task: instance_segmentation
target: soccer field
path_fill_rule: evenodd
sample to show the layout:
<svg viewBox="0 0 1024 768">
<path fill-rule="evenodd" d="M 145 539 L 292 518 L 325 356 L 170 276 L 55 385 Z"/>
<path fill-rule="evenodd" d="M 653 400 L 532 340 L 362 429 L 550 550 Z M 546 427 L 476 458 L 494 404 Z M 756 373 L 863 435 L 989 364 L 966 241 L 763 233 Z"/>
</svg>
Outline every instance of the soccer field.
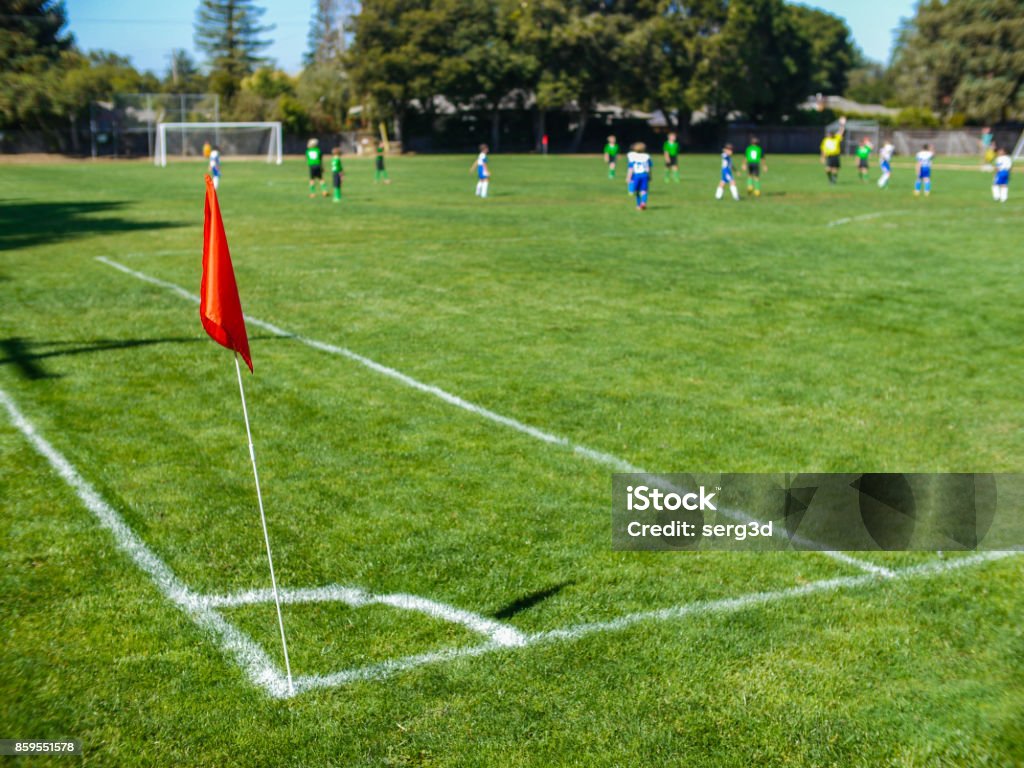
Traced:
<svg viewBox="0 0 1024 768">
<path fill-rule="evenodd" d="M 23 758 L 30 765 L 251 766 L 1024 766 L 1024 558 L 989 554 L 612 552 L 612 472 L 1017 472 L 1022 470 L 1024 271 L 1020 189 L 1003 205 L 991 201 L 991 174 L 937 167 L 929 199 L 912 197 L 912 169 L 898 164 L 888 191 L 858 181 L 851 161 L 831 188 L 816 158 L 769 156 L 762 198 L 715 201 L 718 157 L 683 157 L 681 184 L 667 184 L 656 167 L 648 210 L 639 212 L 599 158 L 492 156 L 491 198 L 475 199 L 471 157 L 389 157 L 390 185 L 374 185 L 372 162 L 347 158 L 343 204 L 307 197 L 304 166 L 224 161 L 220 200 L 256 366 L 246 390 L 296 689 L 288 691 L 232 357 L 205 335 L 198 318 L 204 184 L 202 164 L 82 163 L 0 166 L 0 474 L 3 624 L 0 738 L 81 740 L 86 757 Z"/>
</svg>

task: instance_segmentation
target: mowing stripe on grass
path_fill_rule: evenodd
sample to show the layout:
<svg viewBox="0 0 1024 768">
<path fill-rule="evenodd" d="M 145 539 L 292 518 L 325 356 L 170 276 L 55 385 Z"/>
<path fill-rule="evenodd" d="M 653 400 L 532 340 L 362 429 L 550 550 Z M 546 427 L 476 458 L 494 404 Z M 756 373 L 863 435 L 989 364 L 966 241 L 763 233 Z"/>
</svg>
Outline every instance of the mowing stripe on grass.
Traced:
<svg viewBox="0 0 1024 768">
<path fill-rule="evenodd" d="M 700 601 L 668 608 L 630 614 L 603 622 L 593 622 L 527 635 L 522 647 L 554 642 L 571 642 L 593 634 L 620 631 L 641 623 L 672 621 L 691 616 L 711 616 L 729 613 L 795 598 L 892 582 L 866 574 L 818 581 L 787 589 L 769 591 L 710 601 Z M 293 681 L 297 692 L 341 686 L 359 681 L 377 680 L 427 665 L 480 656 L 489 653 L 509 649 L 494 642 L 476 646 L 414 655 L 330 674 L 298 677 Z M 987 552 L 906 568 L 893 572 L 892 580 L 904 580 L 931 577 L 1013 556 L 1014 552 Z"/>
<path fill-rule="evenodd" d="M 507 647 L 519 646 L 525 642 L 525 636 L 513 627 L 478 614 L 418 596 L 400 593 L 390 594 L 374 594 L 358 588 L 335 584 L 317 588 L 279 589 L 279 597 L 282 604 L 302 604 L 328 602 L 343 603 L 352 607 L 359 607 L 378 604 L 421 613 L 440 620 L 461 625 L 488 638 L 497 645 Z M 215 608 L 231 608 L 272 602 L 274 597 L 271 589 L 261 589 L 226 595 L 207 595 L 200 598 L 206 605 Z"/>
<path fill-rule="evenodd" d="M 0 388 L 0 401 L 6 409 L 12 423 L 73 490 L 85 506 L 112 535 L 117 546 L 144 572 L 148 575 L 161 593 L 176 605 L 198 625 L 216 638 L 224 651 L 233 656 L 252 682 L 268 691 L 274 697 L 288 696 L 288 684 L 261 647 L 249 637 L 228 622 L 178 579 L 167 565 L 158 557 L 78 472 L 71 463 L 48 442 L 23 415 L 9 396 Z"/>
<path fill-rule="evenodd" d="M 655 476 L 618 457 L 589 448 L 475 404 L 435 386 L 423 383 L 399 371 L 345 348 L 292 333 L 272 324 L 249 315 L 244 315 L 247 322 L 280 337 L 293 339 L 310 347 L 327 353 L 344 357 L 419 391 L 435 396 L 445 402 L 494 422 L 511 428 L 546 443 L 570 449 L 574 453 L 619 472 Z M 197 304 L 201 298 L 177 285 L 137 271 L 106 257 L 100 256 L 96 260 L 140 280 L 166 289 Z M 890 570 L 836 551 L 831 551 L 802 538 L 793 538 L 800 545 L 866 572 L 878 575 L 891 576 Z M 753 518 L 740 511 L 722 509 L 723 514 L 737 520 L 752 522 Z"/>
</svg>

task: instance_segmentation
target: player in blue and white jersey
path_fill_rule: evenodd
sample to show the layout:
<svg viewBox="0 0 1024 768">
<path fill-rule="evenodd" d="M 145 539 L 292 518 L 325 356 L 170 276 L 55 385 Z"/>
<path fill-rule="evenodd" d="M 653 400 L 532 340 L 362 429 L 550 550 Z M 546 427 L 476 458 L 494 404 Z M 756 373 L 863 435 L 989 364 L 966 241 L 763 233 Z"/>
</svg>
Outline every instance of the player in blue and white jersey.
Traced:
<svg viewBox="0 0 1024 768">
<path fill-rule="evenodd" d="M 477 158 L 471 166 L 471 170 L 476 170 L 478 178 L 475 195 L 482 198 L 487 198 L 490 175 L 488 164 L 488 153 L 489 149 L 486 144 L 481 144 L 479 148 L 479 154 Z"/>
<path fill-rule="evenodd" d="M 931 185 L 931 168 L 934 157 L 934 148 L 932 144 L 927 144 L 916 154 L 916 178 L 914 191 L 914 195 L 919 196 L 923 190 L 925 196 L 930 195 Z"/>
<path fill-rule="evenodd" d="M 637 142 L 631 146 L 631 150 L 626 157 L 628 166 L 627 179 L 629 186 L 636 198 L 636 204 L 637 210 L 645 210 L 647 206 L 648 194 L 652 164 L 651 158 L 646 149 L 646 145 L 642 142 Z"/>
<path fill-rule="evenodd" d="M 724 194 L 724 190 L 727 184 L 734 200 L 739 201 L 740 199 L 738 189 L 735 181 L 732 163 L 733 145 L 730 143 L 724 146 L 721 156 L 721 178 L 715 194 L 716 199 L 722 199 Z"/>
<path fill-rule="evenodd" d="M 993 200 L 1000 202 L 1006 202 L 1008 198 L 1008 187 L 1012 165 L 1012 159 L 1007 153 L 1005 148 L 999 147 L 997 151 L 994 164 L 996 169 L 992 188 Z"/>
<path fill-rule="evenodd" d="M 879 152 L 880 166 L 882 174 L 877 183 L 879 188 L 887 188 L 889 179 L 891 175 L 891 160 L 895 150 L 894 146 L 890 141 L 886 141 L 883 145 Z"/>
<path fill-rule="evenodd" d="M 215 146 L 212 149 L 209 155 L 209 172 L 212 179 L 215 190 L 219 190 L 219 182 L 221 174 L 220 165 L 220 155 L 219 148 Z"/>
</svg>

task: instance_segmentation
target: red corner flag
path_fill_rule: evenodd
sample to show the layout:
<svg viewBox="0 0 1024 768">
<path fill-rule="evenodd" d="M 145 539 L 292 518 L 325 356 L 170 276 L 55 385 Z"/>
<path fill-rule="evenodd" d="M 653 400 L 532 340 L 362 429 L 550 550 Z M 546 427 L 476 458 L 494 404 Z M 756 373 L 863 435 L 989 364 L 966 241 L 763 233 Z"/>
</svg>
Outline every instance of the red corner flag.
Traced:
<svg viewBox="0 0 1024 768">
<path fill-rule="evenodd" d="M 211 177 L 206 175 L 206 190 L 203 253 L 203 269 L 201 289 L 200 314 L 202 323 L 209 336 L 223 346 L 240 354 L 252 373 L 253 369 L 244 320 L 218 201 Z"/>
</svg>

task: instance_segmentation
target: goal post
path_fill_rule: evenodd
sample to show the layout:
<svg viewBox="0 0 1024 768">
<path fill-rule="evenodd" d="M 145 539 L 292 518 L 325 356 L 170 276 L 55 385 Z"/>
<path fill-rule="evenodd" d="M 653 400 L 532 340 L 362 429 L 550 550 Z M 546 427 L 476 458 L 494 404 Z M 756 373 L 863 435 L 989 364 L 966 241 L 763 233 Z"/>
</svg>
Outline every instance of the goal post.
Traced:
<svg viewBox="0 0 1024 768">
<path fill-rule="evenodd" d="M 203 145 L 207 143 L 218 148 L 222 157 L 263 157 L 269 163 L 281 164 L 283 159 L 282 144 L 282 127 L 280 122 L 164 122 L 157 125 L 154 164 L 165 168 L 169 158 L 203 157 Z"/>
<path fill-rule="evenodd" d="M 1024 159 L 1024 131 L 1022 131 L 1017 141 L 1012 153 L 1012 160 L 1015 162 Z"/>
</svg>

